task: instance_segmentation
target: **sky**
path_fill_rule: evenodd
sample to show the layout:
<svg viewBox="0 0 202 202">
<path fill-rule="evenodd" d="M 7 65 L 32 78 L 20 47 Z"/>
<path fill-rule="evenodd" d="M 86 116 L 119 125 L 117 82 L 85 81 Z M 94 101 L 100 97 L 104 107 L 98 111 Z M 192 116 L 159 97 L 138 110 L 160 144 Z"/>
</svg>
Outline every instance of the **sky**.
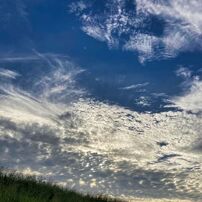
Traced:
<svg viewBox="0 0 202 202">
<path fill-rule="evenodd" d="M 0 147 L 0 166 L 17 170 L 26 174 L 33 174 L 44 177 L 56 183 L 86 193 L 102 193 L 112 196 L 128 199 L 163 201 L 202 201 L 202 189 L 200 181 L 202 180 L 202 160 L 201 156 L 202 148 L 202 62 L 201 58 L 202 50 L 202 4 L 200 0 L 105 0 L 101 1 L 97 0 L 0 0 Z"/>
</svg>

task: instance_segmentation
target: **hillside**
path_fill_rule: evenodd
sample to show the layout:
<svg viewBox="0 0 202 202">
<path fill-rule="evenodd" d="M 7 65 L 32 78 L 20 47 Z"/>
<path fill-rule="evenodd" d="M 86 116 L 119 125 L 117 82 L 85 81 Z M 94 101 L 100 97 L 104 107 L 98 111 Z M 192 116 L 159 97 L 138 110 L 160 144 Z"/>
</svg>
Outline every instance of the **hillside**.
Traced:
<svg viewBox="0 0 202 202">
<path fill-rule="evenodd" d="M 106 197 L 98 196 L 97 197 L 85 196 L 83 195 L 70 190 L 64 189 L 61 188 L 55 185 L 45 182 L 42 180 L 38 180 L 37 181 L 35 177 L 27 177 L 17 174 L 14 173 L 6 174 L 4 172 L 0 172 L 0 202 L 118 202 L 117 200 L 107 199 Z"/>
</svg>

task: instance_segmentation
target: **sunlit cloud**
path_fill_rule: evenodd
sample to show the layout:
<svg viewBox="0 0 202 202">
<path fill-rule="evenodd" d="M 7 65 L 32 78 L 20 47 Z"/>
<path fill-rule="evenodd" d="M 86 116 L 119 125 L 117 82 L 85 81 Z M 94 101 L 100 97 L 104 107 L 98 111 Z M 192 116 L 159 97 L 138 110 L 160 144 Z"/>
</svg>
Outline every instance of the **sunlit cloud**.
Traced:
<svg viewBox="0 0 202 202">
<path fill-rule="evenodd" d="M 182 89 L 182 91 L 181 95 L 175 96 L 168 100 L 172 103 L 171 104 L 170 106 L 177 107 L 177 108 L 188 112 L 197 113 L 201 113 L 202 111 L 202 82 L 199 75 L 193 75 L 193 72 L 188 68 L 184 67 L 180 67 L 176 72 L 176 75 L 184 80 L 181 85 Z"/>
<path fill-rule="evenodd" d="M 164 198 L 169 200 L 170 196 L 177 199 L 201 199 L 200 174 L 201 170 L 200 145 L 198 144 L 201 133 L 202 121 L 198 114 L 190 114 L 185 111 L 181 112 L 175 112 L 171 111 L 158 113 L 140 113 L 115 105 L 111 105 L 87 98 L 83 92 L 76 84 L 76 76 L 82 72 L 80 68 L 63 58 L 40 55 L 46 58 L 46 64 L 51 66 L 49 73 L 38 78 L 34 83 L 32 88 L 27 90 L 15 85 L 10 82 L 1 86 L 0 105 L 0 141 L 1 165 L 27 173 L 34 173 L 48 178 L 61 185 L 81 191 L 93 193 L 103 193 L 115 196 L 133 198 L 145 198 L 145 189 L 150 200 L 156 198 Z M 33 88 L 42 89 L 33 94 Z M 157 189 L 162 191 L 156 193 Z M 72 93 L 68 94 L 69 89 Z"/>
<path fill-rule="evenodd" d="M 189 112 L 197 113 L 202 112 L 202 82 L 197 76 L 193 78 L 193 80 L 184 83 L 188 88 L 184 93 L 183 95 L 174 97 L 171 101 L 174 103 L 174 107 L 175 106 L 186 111 L 191 111 Z"/>
</svg>

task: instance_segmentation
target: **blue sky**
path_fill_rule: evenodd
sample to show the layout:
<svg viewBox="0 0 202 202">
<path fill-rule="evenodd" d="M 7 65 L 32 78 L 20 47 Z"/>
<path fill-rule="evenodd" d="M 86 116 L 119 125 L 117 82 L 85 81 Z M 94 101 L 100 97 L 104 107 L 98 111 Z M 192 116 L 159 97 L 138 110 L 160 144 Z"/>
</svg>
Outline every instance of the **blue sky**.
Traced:
<svg viewBox="0 0 202 202">
<path fill-rule="evenodd" d="M 52 0 L 48 1 L 15 1 L 3 2 L 1 7 L 2 13 L 2 30 L 0 40 L 2 45 L 1 48 L 2 55 L 29 54 L 33 54 L 33 50 L 67 55 L 73 60 L 81 66 L 90 71 L 80 80 L 87 89 L 88 87 L 91 94 L 99 99 L 105 99 L 114 103 L 123 105 L 126 107 L 138 108 L 138 110 L 153 110 L 158 108 L 161 104 L 162 99 L 155 101 L 150 108 L 141 107 L 136 105 L 134 100 L 138 97 L 143 96 L 150 97 L 152 93 L 164 93 L 168 96 L 175 96 L 181 94 L 184 90 L 181 86 L 183 79 L 176 76 L 175 72 L 181 67 L 190 68 L 194 75 L 201 76 L 201 62 L 200 57 L 201 53 L 200 42 L 201 41 L 200 32 L 201 25 L 200 20 L 200 7 L 197 7 L 197 0 L 192 3 L 186 2 L 187 6 L 196 9 L 195 14 L 191 15 L 191 9 L 187 14 L 187 8 L 180 2 L 171 1 L 168 4 L 145 1 L 140 2 L 126 1 L 101 2 L 93 1 L 56 1 Z M 134 89 L 126 93 L 123 90 L 124 86 L 138 85 L 142 83 L 150 83 L 146 88 L 147 92 L 136 93 Z M 107 93 L 106 88 L 112 88 Z"/>
<path fill-rule="evenodd" d="M 200 200 L 201 196 L 200 176 L 201 166 L 201 147 L 202 78 L 202 8 L 200 0 L 171 0 L 167 1 L 145 0 L 107 0 L 103 1 L 95 0 L 0 0 L 0 125 L 1 165 L 25 172 L 40 175 L 46 175 L 62 185 L 68 186 L 86 192 L 98 192 L 131 198 L 139 197 L 144 199 L 165 198 Z M 72 165 L 72 172 L 66 165 Z M 162 193 L 155 192 L 162 187 Z M 30 147 L 21 148 L 28 143 Z M 144 190 L 149 190 L 146 196 Z M 105 176 L 105 180 L 100 176 Z M 26 153 L 30 154 L 28 158 Z"/>
</svg>

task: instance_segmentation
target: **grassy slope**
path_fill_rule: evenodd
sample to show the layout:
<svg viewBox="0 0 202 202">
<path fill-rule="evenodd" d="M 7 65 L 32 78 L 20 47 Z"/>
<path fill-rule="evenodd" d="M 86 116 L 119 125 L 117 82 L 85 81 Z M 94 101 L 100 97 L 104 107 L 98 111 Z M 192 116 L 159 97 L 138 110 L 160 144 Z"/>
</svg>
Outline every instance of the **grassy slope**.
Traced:
<svg viewBox="0 0 202 202">
<path fill-rule="evenodd" d="M 75 192 L 64 189 L 62 189 L 57 186 L 46 183 L 42 181 L 38 181 L 33 177 L 24 177 L 19 175 L 13 174 L 8 174 L 6 175 L 1 172 L 0 173 L 0 202 L 115 202 L 116 200 L 105 199 L 100 197 L 96 197 L 84 196 Z"/>
</svg>

